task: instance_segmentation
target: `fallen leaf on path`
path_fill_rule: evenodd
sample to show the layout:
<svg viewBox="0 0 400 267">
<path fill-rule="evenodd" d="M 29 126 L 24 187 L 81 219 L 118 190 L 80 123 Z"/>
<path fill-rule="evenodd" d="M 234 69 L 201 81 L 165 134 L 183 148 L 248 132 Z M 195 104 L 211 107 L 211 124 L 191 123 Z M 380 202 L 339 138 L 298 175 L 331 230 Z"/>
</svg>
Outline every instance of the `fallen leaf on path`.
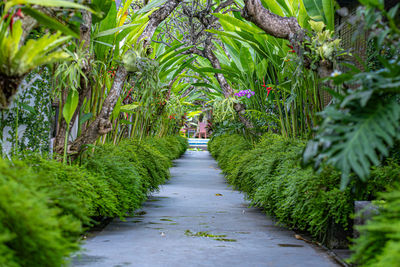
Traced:
<svg viewBox="0 0 400 267">
<path fill-rule="evenodd" d="M 222 194 L 216 193 L 218 194 L 214 194 L 217 196 L 224 196 Z"/>
<path fill-rule="evenodd" d="M 306 239 L 307 238 L 304 238 L 301 236 L 297 234 L 294 235 L 296 239 L 304 241 L 311 244 L 315 244 L 320 246 L 322 245 L 318 242 Z"/>
</svg>

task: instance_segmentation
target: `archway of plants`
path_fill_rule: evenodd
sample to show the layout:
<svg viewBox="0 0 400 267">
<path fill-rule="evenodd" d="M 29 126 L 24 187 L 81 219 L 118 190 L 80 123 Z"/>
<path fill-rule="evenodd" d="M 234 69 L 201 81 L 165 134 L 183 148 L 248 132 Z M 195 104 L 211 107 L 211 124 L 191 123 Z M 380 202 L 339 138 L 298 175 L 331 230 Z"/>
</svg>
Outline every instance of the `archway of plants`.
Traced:
<svg viewBox="0 0 400 267">
<path fill-rule="evenodd" d="M 82 176 L 108 185 L 115 195 L 96 189 L 97 196 L 82 192 L 76 204 L 91 199 L 84 215 L 61 204 L 51 204 L 47 209 L 62 210 L 84 225 L 90 225 L 89 217 L 123 216 L 124 212 L 137 208 L 148 193 L 165 180 L 171 160 L 179 156 L 186 148 L 185 141 L 177 135 L 201 114 L 207 118 L 212 140 L 209 147 L 230 182 L 286 225 L 310 232 L 315 238 L 332 246 L 348 246 L 347 238 L 352 227 L 353 201 L 377 199 L 380 192 L 386 192 L 384 208 L 375 219 L 361 230 L 361 236 L 355 243 L 353 261 L 369 266 L 396 266 L 387 264 L 400 262 L 400 217 L 390 217 L 391 212 L 398 212 L 399 188 L 398 124 L 400 117 L 398 94 L 400 86 L 400 37 L 398 4 L 381 0 L 362 0 L 360 5 L 344 1 L 284 0 L 149 0 L 100 0 L 78 1 L 56 0 L 12 0 L 1 3 L 0 42 L 0 148 L 5 159 L 0 170 L 5 176 L 11 165 L 30 177 L 38 170 L 51 173 L 34 185 L 19 181 L 17 177 L 7 180 L 24 184 L 30 193 L 58 182 L 62 184 L 58 190 L 68 187 Z M 51 225 L 65 244 L 49 256 L 56 263 L 73 249 L 72 241 L 82 230 L 78 228 L 69 229 L 61 223 L 67 218 L 58 214 L 58 226 Z M 0 264 L 4 242 L 4 257 L 23 265 L 13 251 L 12 236 L 0 236 Z M 331 228 L 338 230 L 345 238 L 330 242 Z M 106 177 L 114 172 L 118 174 L 114 182 L 107 181 Z M 98 196 L 106 196 L 103 204 L 95 202 Z M 135 184 L 135 190 L 125 186 L 128 181 Z M 121 166 L 111 167 L 111 162 L 120 162 Z M 133 192 L 140 192 L 134 197 L 128 196 Z M 65 173 L 74 172 L 73 179 Z M 25 172 L 24 165 L 33 168 Z"/>
</svg>

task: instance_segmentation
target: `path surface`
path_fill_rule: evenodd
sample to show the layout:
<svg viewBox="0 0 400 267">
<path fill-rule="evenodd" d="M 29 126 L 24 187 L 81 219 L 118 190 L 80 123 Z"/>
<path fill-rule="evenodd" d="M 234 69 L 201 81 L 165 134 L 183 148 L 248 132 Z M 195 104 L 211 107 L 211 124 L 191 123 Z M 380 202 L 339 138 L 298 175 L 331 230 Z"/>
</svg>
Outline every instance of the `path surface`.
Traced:
<svg viewBox="0 0 400 267">
<path fill-rule="evenodd" d="M 188 151 L 182 158 L 176 161 L 176 166 L 171 169 L 172 179 L 156 194 L 145 204 L 139 215 L 129 218 L 124 223 L 116 219 L 101 232 L 87 241 L 80 256 L 73 259 L 72 266 L 105 267 L 130 266 L 173 267 L 184 266 L 234 266 L 313 267 L 337 266 L 327 255 L 317 250 L 305 242 L 295 239 L 293 232 L 276 226 L 273 221 L 269 219 L 256 208 L 247 208 L 248 204 L 243 198 L 242 194 L 229 188 L 220 172 L 219 168 L 208 152 L 200 152 Z"/>
</svg>

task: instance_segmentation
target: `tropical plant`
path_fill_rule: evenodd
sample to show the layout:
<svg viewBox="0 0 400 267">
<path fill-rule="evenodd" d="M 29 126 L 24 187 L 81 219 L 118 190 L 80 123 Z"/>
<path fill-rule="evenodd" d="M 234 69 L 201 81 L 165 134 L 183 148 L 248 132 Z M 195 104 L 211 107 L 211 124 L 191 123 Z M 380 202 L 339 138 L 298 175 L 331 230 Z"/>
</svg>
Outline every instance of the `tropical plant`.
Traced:
<svg viewBox="0 0 400 267">
<path fill-rule="evenodd" d="M 79 37 L 79 35 L 69 27 L 65 25 L 32 7 L 34 5 L 63 8 L 92 10 L 84 6 L 70 1 L 58 0 L 37 1 L 33 0 L 28 0 L 18 1 L 12 0 L 5 3 L 1 3 L 2 11 L 2 18 L 0 24 L 0 61 L 1 65 L 0 74 L 0 108 L 7 108 L 16 92 L 24 76 L 35 68 L 42 65 L 62 61 L 68 59 L 68 55 L 64 52 L 60 51 L 56 51 L 61 45 L 67 41 L 70 37 L 61 37 L 59 33 L 53 35 L 47 34 L 35 40 L 31 39 L 26 42 L 24 42 L 30 30 L 35 26 L 37 21 L 48 27 L 56 30 L 71 36 Z M 30 25 L 22 27 L 22 20 L 14 21 L 18 18 L 23 18 L 21 10 L 36 20 L 30 21 Z"/>
<path fill-rule="evenodd" d="M 222 73 L 236 90 L 253 90 L 256 94 L 249 98 L 239 98 L 246 107 L 246 113 L 256 127 L 255 133 L 278 128 L 283 135 L 288 137 L 307 136 L 317 121 L 316 113 L 322 110 L 323 106 L 319 87 L 320 81 L 316 72 L 317 67 L 312 68 L 305 66 L 304 59 L 298 56 L 292 45 L 285 40 L 264 35 L 257 26 L 246 21 L 237 14 L 214 14 L 219 20 L 224 30 L 209 30 L 221 38 L 223 45 L 215 44 L 218 49 L 216 54 L 221 62 L 221 70 L 207 67 L 199 68 L 199 72 L 207 72 Z M 264 6 L 276 14 L 282 16 L 296 16 L 300 26 L 306 29 L 314 30 L 316 37 L 311 35 L 312 44 L 308 45 L 308 50 L 303 52 L 305 56 L 310 57 L 312 53 L 314 62 L 322 60 L 325 55 L 321 49 L 329 50 L 329 61 L 336 56 L 334 52 L 340 40 L 333 40 L 331 31 L 321 31 L 325 24 L 310 20 L 302 3 L 298 6 L 294 1 L 289 5 L 281 1 L 275 4 L 270 1 L 263 1 Z M 328 43 L 332 49 L 325 49 Z M 322 51 L 318 56 L 318 49 Z M 240 7 L 244 7 L 243 2 Z"/>
<path fill-rule="evenodd" d="M 12 29 L 9 27 L 12 20 L 8 19 L 7 21 L 2 20 L 0 23 L 0 79 L 0 108 L 5 108 L 9 106 L 12 98 L 15 94 L 20 83 L 26 74 L 33 70 L 35 68 L 44 64 L 48 64 L 68 59 L 69 55 L 63 51 L 58 51 L 60 46 L 67 41 L 70 37 L 61 37 L 59 33 L 53 35 L 47 34 L 40 38 L 35 40 L 30 38 L 24 46 L 20 44 L 22 33 L 23 33 L 22 24 L 19 20 L 14 23 Z"/>
<path fill-rule="evenodd" d="M 380 200 L 375 203 L 379 208 L 379 213 L 375 214 L 370 221 L 357 229 L 360 233 L 360 237 L 356 239 L 352 248 L 354 253 L 351 258 L 352 263 L 356 263 L 360 266 L 374 266 L 381 267 L 398 265 L 400 258 L 400 227 L 399 220 L 400 188 L 398 184 L 391 191 L 380 195 Z"/>
<path fill-rule="evenodd" d="M 370 28 L 369 40 L 375 45 L 377 52 L 382 47 L 386 47 L 390 52 L 388 57 L 377 56 L 383 68 L 376 70 L 370 70 L 364 61 L 364 70 L 349 64 L 344 64 L 349 70 L 341 74 L 335 75 L 330 79 L 342 90 L 338 92 L 330 91 L 335 99 L 335 104 L 328 106 L 321 114 L 323 121 L 317 130 L 316 136 L 309 142 L 304 153 L 304 163 L 313 164 L 316 169 L 321 169 L 326 164 L 330 164 L 342 172 L 341 184 L 343 188 L 350 182 L 350 172 L 355 172 L 358 178 L 364 181 L 368 178 L 371 165 L 378 165 L 383 157 L 388 156 L 389 150 L 399 137 L 398 125 L 400 118 L 400 108 L 398 97 L 400 86 L 400 60 L 398 52 L 400 51 L 400 30 L 395 21 L 398 4 L 387 13 L 379 3 L 371 2 L 371 6 L 357 10 L 360 18 L 369 18 L 358 23 L 366 30 Z"/>
</svg>

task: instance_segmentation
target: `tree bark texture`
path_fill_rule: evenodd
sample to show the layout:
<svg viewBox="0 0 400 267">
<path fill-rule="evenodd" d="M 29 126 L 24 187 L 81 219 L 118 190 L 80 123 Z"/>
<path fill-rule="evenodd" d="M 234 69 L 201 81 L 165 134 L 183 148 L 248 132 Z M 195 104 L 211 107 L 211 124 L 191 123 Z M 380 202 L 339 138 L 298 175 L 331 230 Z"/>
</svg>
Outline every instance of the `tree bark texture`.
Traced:
<svg viewBox="0 0 400 267">
<path fill-rule="evenodd" d="M 24 77 L 18 76 L 10 76 L 4 75 L 0 73 L 0 109 L 7 109 L 10 105 L 12 101 L 13 97 L 17 92 L 18 87 L 21 82 L 22 82 L 23 78 Z"/>
<path fill-rule="evenodd" d="M 144 44 L 142 45 L 146 46 L 150 44 L 151 42 L 151 38 L 153 37 L 154 33 L 161 22 L 165 20 L 175 9 L 182 1 L 180 0 L 173 0 L 171 1 L 166 1 L 168 2 L 161 7 L 161 8 L 154 12 L 149 16 L 149 22 L 142 34 L 139 38 L 138 41 L 144 40 Z"/>
<path fill-rule="evenodd" d="M 296 41 L 301 42 L 304 37 L 304 32 L 298 23 L 297 19 L 293 17 L 281 17 L 275 14 L 264 8 L 260 0 L 245 0 L 245 6 L 241 13 L 243 18 L 247 20 L 252 22 L 268 34 L 275 37 L 289 40 L 291 43 L 295 44 Z"/>
</svg>

